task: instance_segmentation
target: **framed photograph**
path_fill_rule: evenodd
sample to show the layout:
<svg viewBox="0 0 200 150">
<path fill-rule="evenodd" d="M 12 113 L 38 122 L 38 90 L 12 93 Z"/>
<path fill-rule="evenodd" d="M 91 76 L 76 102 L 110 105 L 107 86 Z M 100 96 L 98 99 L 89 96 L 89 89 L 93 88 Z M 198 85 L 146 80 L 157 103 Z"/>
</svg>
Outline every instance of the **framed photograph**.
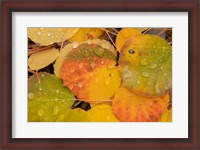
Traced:
<svg viewBox="0 0 200 150">
<path fill-rule="evenodd" d="M 198 81 L 199 73 L 199 0 L 193 0 L 147 0 L 127 0 L 123 1 L 114 0 L 100 1 L 60 0 L 56 1 L 50 0 L 31 1 L 19 0 L 6 0 L 1 2 L 2 21 L 1 26 L 2 31 L 1 42 L 1 88 L 1 144 L 1 149 L 38 149 L 52 148 L 57 149 L 147 149 L 191 149 L 196 150 L 200 148 L 199 137 L 199 89 Z"/>
</svg>

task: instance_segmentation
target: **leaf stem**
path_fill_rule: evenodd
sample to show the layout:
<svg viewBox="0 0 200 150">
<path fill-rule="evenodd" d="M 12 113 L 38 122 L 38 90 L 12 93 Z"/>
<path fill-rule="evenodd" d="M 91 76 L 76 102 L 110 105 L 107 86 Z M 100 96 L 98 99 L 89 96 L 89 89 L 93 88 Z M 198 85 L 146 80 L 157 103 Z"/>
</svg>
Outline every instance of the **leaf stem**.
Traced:
<svg viewBox="0 0 200 150">
<path fill-rule="evenodd" d="M 32 55 L 34 53 L 41 51 L 47 50 L 52 48 L 56 46 L 57 44 L 58 43 L 53 43 L 53 44 L 46 46 L 40 47 L 38 48 L 28 49 L 28 56 Z"/>
<path fill-rule="evenodd" d="M 105 31 L 107 35 L 111 41 L 112 43 L 115 47 L 116 49 L 116 46 L 114 42 L 109 34 L 107 30 L 105 30 Z"/>
<path fill-rule="evenodd" d="M 117 36 L 117 34 L 106 29 L 102 28 L 100 28 L 101 30 L 106 31 L 116 36 Z"/>
</svg>

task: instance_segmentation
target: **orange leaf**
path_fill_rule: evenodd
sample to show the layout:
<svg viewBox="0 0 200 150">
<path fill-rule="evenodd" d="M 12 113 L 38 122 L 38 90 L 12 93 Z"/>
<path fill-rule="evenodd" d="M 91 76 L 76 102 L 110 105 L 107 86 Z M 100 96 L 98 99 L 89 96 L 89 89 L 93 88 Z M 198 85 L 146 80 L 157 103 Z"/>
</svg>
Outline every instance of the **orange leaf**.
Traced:
<svg viewBox="0 0 200 150">
<path fill-rule="evenodd" d="M 157 98 L 148 98 L 137 95 L 133 93 L 126 88 L 125 87 L 121 87 L 116 93 L 113 100 L 112 105 L 113 111 L 114 113 L 120 121 L 131 122 L 158 122 L 164 109 L 166 108 L 169 101 L 169 96 L 167 93 L 165 96 Z"/>
</svg>

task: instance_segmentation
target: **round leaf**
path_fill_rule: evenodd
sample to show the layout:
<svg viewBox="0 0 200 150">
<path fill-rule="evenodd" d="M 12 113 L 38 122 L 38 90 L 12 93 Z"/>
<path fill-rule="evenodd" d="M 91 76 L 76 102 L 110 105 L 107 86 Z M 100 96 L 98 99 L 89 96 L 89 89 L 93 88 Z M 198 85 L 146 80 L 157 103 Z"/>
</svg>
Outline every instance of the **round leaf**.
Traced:
<svg viewBox="0 0 200 150">
<path fill-rule="evenodd" d="M 166 108 L 169 101 L 169 95 L 167 94 L 162 97 L 156 98 L 149 98 L 137 95 L 130 91 L 126 88 L 125 87 L 121 87 L 116 93 L 112 102 L 112 106 L 114 114 L 115 114 L 120 121 L 131 122 L 154 122 L 159 121 L 164 110 Z"/>
<path fill-rule="evenodd" d="M 132 91 L 136 93 L 144 96 L 153 97 L 163 96 L 165 94 L 169 91 L 171 91 L 172 85 L 172 47 L 164 40 L 157 36 L 149 35 L 142 35 L 134 37 L 133 39 L 128 40 L 122 49 L 119 61 L 119 66 L 121 71 L 122 79 L 122 84 Z"/>
<path fill-rule="evenodd" d="M 50 27 L 46 28 L 34 28 L 30 27 L 32 28 L 28 28 L 28 37 L 32 39 L 34 42 L 39 43 L 42 45 L 48 45 L 53 43 L 60 42 L 67 40 L 73 36 L 78 32 L 79 28 L 48 28 Z"/>
<path fill-rule="evenodd" d="M 52 49 L 46 50 L 35 53 L 30 56 L 28 60 L 28 67 L 29 65 L 30 69 L 35 70 L 39 70 L 47 66 L 53 62 L 54 62 L 57 57 L 58 57 L 59 53 L 60 52 L 56 49 L 54 48 Z"/>
</svg>

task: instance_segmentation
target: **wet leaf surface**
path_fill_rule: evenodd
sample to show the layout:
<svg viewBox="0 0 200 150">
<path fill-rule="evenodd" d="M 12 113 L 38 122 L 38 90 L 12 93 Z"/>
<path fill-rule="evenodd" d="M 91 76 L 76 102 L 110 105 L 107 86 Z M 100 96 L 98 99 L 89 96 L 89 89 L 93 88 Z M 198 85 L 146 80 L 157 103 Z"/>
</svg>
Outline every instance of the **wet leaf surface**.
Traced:
<svg viewBox="0 0 200 150">
<path fill-rule="evenodd" d="M 62 42 L 62 40 L 67 40 L 71 38 L 73 36 L 78 32 L 79 28 L 28 28 L 28 36 L 30 39 L 36 43 L 40 43 L 42 45 L 48 45 L 54 43 Z"/>
<path fill-rule="evenodd" d="M 123 28 L 117 35 L 116 41 L 115 44 L 116 42 L 116 47 L 119 52 L 121 52 L 121 50 L 123 46 L 126 42 L 126 41 L 132 37 L 136 36 L 141 34 L 141 33 L 138 29 L 132 28 Z"/>
<path fill-rule="evenodd" d="M 120 86 L 121 80 L 118 69 L 115 65 L 116 65 L 116 55 L 111 51 L 105 48 L 104 48 L 97 44 L 93 44 L 83 43 L 78 46 L 70 51 L 66 56 L 64 61 L 62 65 L 61 75 L 65 85 L 70 88 L 77 97 L 86 101 L 94 101 L 108 100 L 112 97 L 114 93 Z M 73 76 L 75 78 L 70 78 Z"/>
<path fill-rule="evenodd" d="M 156 36 L 150 35 L 140 35 L 126 42 L 126 43 L 123 47 L 120 58 L 119 62 L 119 66 L 121 71 L 122 77 L 122 84 L 134 92 L 141 95 L 151 97 L 155 97 L 162 96 L 172 89 L 172 49 L 170 45 L 164 40 Z"/>
<path fill-rule="evenodd" d="M 130 91 L 126 88 L 125 87 L 121 87 L 116 93 L 114 98 L 112 104 L 113 111 L 114 113 L 120 121 L 127 122 L 158 122 L 161 117 L 161 115 L 166 107 L 169 101 L 169 95 L 167 94 L 162 97 L 156 98 L 149 98 L 140 96 Z"/>
<path fill-rule="evenodd" d="M 28 121 L 31 122 L 122 122 L 172 122 L 172 28 L 28 28 Z"/>
</svg>

